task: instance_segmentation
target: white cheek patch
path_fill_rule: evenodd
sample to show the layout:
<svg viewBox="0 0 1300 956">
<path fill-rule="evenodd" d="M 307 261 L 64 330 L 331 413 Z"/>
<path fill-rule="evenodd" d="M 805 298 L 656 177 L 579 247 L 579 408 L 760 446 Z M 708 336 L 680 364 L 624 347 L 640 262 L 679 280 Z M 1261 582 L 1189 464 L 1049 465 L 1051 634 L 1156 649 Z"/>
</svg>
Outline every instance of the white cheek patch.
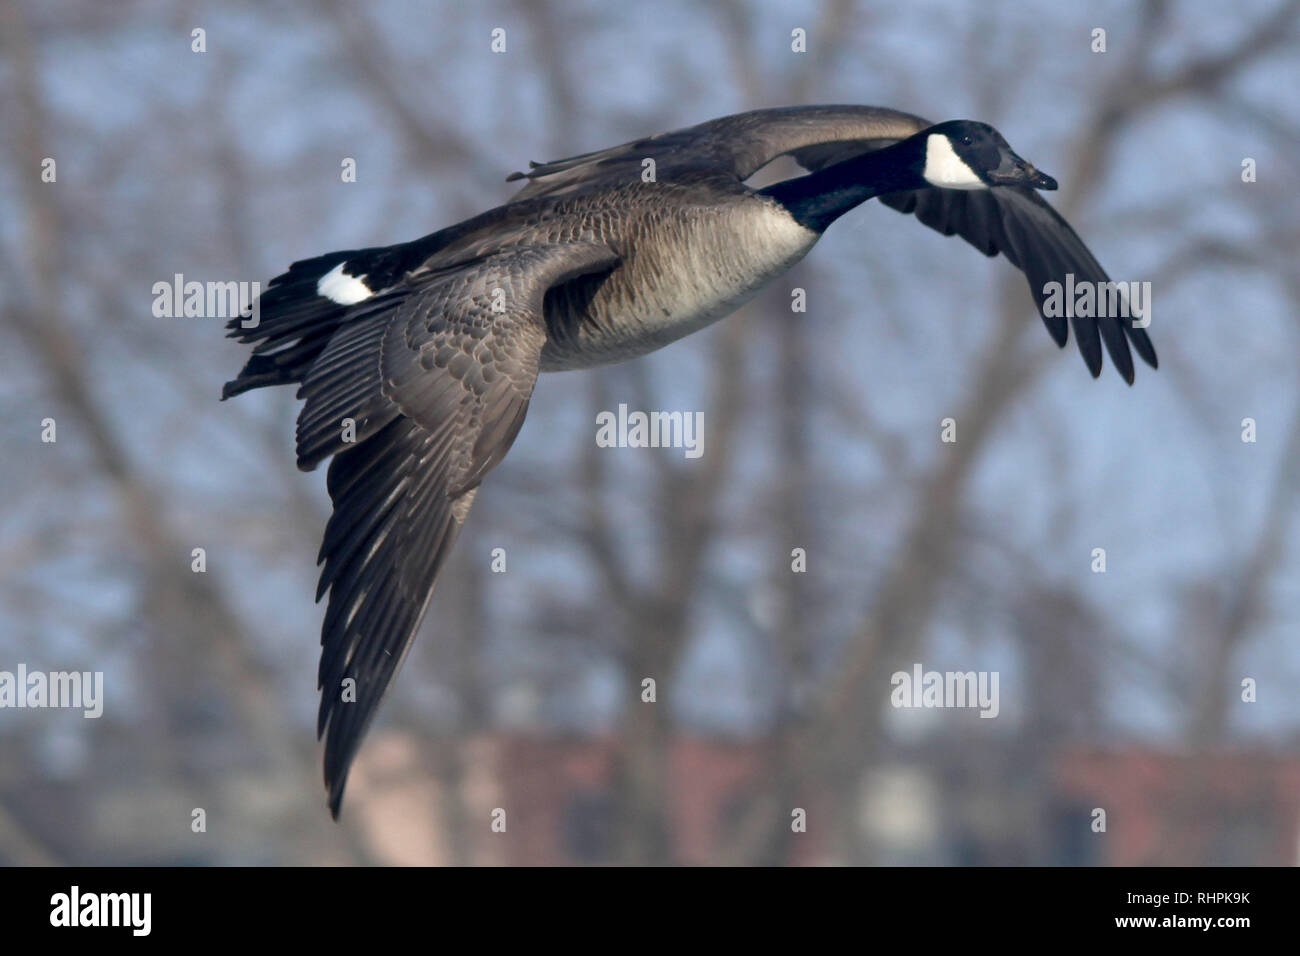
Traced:
<svg viewBox="0 0 1300 956">
<path fill-rule="evenodd" d="M 925 165 L 922 174 L 924 179 L 932 185 L 940 188 L 972 190 L 988 188 L 987 184 L 983 182 L 969 166 L 957 155 L 947 137 L 940 134 L 931 134 L 927 137 Z"/>
<path fill-rule="evenodd" d="M 364 282 L 365 276 L 356 277 L 344 274 L 345 263 L 340 263 L 317 281 L 317 293 L 341 305 L 351 305 L 371 297 L 373 292 Z"/>
</svg>

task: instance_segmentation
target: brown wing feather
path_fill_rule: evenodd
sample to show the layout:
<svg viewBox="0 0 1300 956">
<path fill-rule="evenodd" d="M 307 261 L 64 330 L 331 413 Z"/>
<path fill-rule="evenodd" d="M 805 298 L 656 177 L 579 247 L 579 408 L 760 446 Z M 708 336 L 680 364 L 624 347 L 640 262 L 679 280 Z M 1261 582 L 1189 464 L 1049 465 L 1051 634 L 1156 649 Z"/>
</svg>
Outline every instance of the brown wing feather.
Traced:
<svg viewBox="0 0 1300 956">
<path fill-rule="evenodd" d="M 930 124 L 920 118 L 903 112 L 877 107 L 838 105 L 762 109 L 724 117 L 679 130 L 646 137 L 606 149 L 533 166 L 528 173 L 514 172 L 508 180 L 526 179 L 530 180 L 511 200 L 515 202 L 545 196 L 557 196 L 634 181 L 642 176 L 644 159 L 654 159 L 657 181 L 674 181 L 709 175 L 730 175 L 742 181 L 779 156 L 809 147 L 846 141 L 895 141 L 911 135 Z"/>
<path fill-rule="evenodd" d="M 300 418 L 300 462 L 309 464 L 333 453 L 327 482 L 334 509 L 322 542 L 319 596 L 330 593 L 322 633 L 318 731 L 326 736 L 324 772 L 332 811 L 337 815 L 350 765 L 379 703 L 410 648 L 439 571 L 464 522 L 480 480 L 504 457 L 522 424 L 536 379 L 545 330 L 542 308 L 546 290 L 572 277 L 613 267 L 619 258 L 604 244 L 578 242 L 505 250 L 416 281 L 417 286 L 359 314 L 325 349 L 303 386 L 307 403 Z M 355 444 L 341 439 L 343 417 L 357 422 Z"/>
</svg>

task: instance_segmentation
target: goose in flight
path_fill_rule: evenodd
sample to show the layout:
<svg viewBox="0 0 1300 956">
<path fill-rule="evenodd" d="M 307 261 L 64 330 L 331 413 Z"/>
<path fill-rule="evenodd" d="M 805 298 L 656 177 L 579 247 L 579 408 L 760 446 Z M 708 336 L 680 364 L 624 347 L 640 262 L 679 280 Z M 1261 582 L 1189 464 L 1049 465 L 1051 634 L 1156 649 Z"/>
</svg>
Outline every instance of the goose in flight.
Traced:
<svg viewBox="0 0 1300 956">
<path fill-rule="evenodd" d="M 324 773 L 331 811 L 337 818 L 350 765 L 381 700 L 410 648 L 440 570 L 472 506 L 478 484 L 504 457 L 520 429 L 539 372 L 586 368 L 629 359 L 656 350 L 731 313 L 802 258 L 836 219 L 872 197 L 946 235 L 959 235 L 987 256 L 1001 254 L 1024 273 L 1043 320 L 1058 346 L 1067 343 L 1067 319 L 1044 307 L 1048 282 L 1107 282 L 1107 275 L 1070 226 L 1036 192 L 1056 188 L 1056 182 L 1016 155 L 996 129 L 975 121 L 930 122 L 897 110 L 856 106 L 810 106 L 756 110 L 553 162 L 508 177 L 527 182 L 506 204 L 410 243 L 337 252 L 298 262 L 268 284 L 251 317 L 232 319 L 228 335 L 254 347 L 244 369 L 223 389 L 223 399 L 253 388 L 294 383 L 304 404 L 296 426 L 297 465 L 309 471 L 328 458 L 327 486 L 334 508 L 323 535 L 318 599 L 330 595 L 321 632 L 319 735 L 325 736 Z M 1153 368 L 1158 362 L 1147 332 L 1124 317 L 1071 317 L 1078 347 L 1093 377 L 1101 371 L 1103 346 L 1125 381 L 1134 380 L 1130 346 Z M 787 154 L 809 173 L 759 190 L 744 184 L 760 167 Z"/>
</svg>

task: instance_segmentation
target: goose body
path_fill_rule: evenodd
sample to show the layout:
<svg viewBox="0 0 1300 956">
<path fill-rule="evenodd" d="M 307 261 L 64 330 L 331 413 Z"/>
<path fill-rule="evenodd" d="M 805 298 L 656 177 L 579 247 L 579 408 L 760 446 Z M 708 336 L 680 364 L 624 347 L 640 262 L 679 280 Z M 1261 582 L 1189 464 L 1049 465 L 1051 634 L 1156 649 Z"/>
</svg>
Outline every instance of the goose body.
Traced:
<svg viewBox="0 0 1300 956">
<path fill-rule="evenodd" d="M 910 114 L 877 107 L 831 106 L 756 110 L 559 161 L 533 165 L 521 190 L 504 205 L 410 243 L 333 253 L 296 263 L 269 284 L 252 319 L 232 320 L 229 335 L 254 346 L 252 356 L 222 398 L 261 386 L 295 383 L 305 403 L 298 422 L 297 462 L 305 471 L 332 457 L 327 482 L 334 508 L 322 541 L 319 598 L 330 594 L 321 636 L 319 732 L 326 736 L 325 775 L 332 812 L 338 813 L 349 767 L 380 701 L 411 645 L 439 570 L 470 510 L 478 484 L 506 453 L 520 429 L 538 372 L 587 368 L 643 356 L 728 315 L 808 253 L 833 221 L 872 197 L 949 235 L 958 234 L 988 256 L 1002 254 L 1025 273 L 1044 322 L 1059 346 L 1068 340 L 1067 320 L 1044 308 L 1050 282 L 1107 280 L 1106 274 L 1072 229 L 1036 192 L 1056 183 L 1016 155 L 994 129 L 968 120 L 934 125 Z M 1154 368 L 1157 359 L 1145 331 L 1122 317 L 1071 318 L 1080 351 L 1094 377 L 1101 370 L 1103 346 L 1126 381 L 1134 380 L 1130 346 Z M 809 174 L 756 191 L 743 181 L 777 156 L 791 155 Z M 355 693 L 345 701 L 340 689 L 349 680 Z"/>
<path fill-rule="evenodd" d="M 617 208 L 607 211 L 575 199 L 574 218 L 620 253 L 621 266 L 607 276 L 584 276 L 555 290 L 544 305 L 548 336 L 541 354 L 541 371 L 579 369 L 634 358 L 661 348 L 734 312 L 772 279 L 786 271 L 812 248 L 820 234 L 798 223 L 779 203 L 753 193 L 702 185 L 681 186 L 638 183 L 607 196 Z"/>
</svg>

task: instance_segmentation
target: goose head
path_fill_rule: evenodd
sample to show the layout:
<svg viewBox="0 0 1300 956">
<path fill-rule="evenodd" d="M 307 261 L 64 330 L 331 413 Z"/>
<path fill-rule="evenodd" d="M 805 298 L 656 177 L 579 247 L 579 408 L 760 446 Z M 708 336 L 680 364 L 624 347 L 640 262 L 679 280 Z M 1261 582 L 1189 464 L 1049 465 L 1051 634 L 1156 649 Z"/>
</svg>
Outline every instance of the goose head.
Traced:
<svg viewBox="0 0 1300 956">
<path fill-rule="evenodd" d="M 1036 189 L 1056 190 L 1057 182 L 1017 155 L 998 131 L 987 124 L 968 120 L 953 120 L 933 126 L 916 135 L 921 147 L 921 176 L 929 185 L 941 188 L 970 190 L 1001 186 L 1028 186 Z"/>
</svg>

